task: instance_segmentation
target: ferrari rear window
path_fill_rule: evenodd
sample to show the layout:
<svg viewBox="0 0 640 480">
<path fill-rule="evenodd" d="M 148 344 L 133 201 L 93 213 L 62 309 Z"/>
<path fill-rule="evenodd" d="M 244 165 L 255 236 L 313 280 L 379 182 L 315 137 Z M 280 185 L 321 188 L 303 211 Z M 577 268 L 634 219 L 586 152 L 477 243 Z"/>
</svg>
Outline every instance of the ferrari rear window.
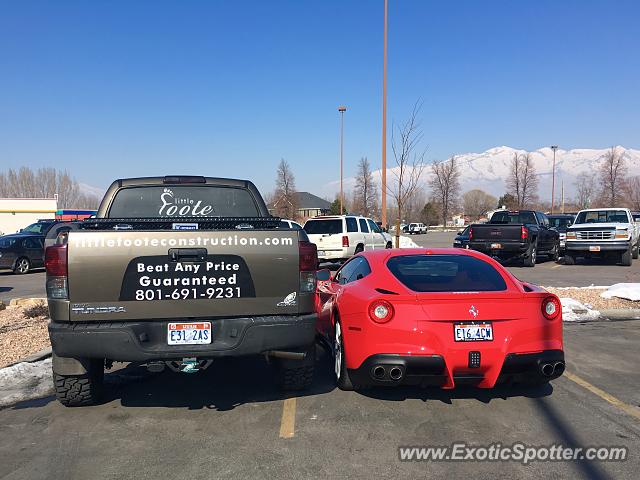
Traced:
<svg viewBox="0 0 640 480">
<path fill-rule="evenodd" d="M 503 291 L 507 289 L 506 283 L 498 271 L 491 265 L 479 259 L 464 255 L 408 255 L 404 256 L 393 256 L 387 263 L 387 268 L 398 280 L 411 290 L 418 292 L 468 292 L 491 291 Z"/>
</svg>

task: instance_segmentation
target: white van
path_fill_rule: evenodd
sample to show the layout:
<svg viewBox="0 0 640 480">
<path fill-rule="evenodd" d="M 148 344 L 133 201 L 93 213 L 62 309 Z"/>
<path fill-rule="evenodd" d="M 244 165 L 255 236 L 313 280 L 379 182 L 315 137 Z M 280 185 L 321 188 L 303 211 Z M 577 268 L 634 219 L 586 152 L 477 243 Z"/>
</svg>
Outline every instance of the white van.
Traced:
<svg viewBox="0 0 640 480">
<path fill-rule="evenodd" d="M 303 227 L 311 242 L 315 243 L 317 247 L 319 262 L 347 259 L 353 255 L 362 251 L 388 248 L 392 248 L 392 237 L 381 229 L 372 219 L 360 216 L 345 215 L 341 216 L 321 216 L 307 220 Z"/>
</svg>

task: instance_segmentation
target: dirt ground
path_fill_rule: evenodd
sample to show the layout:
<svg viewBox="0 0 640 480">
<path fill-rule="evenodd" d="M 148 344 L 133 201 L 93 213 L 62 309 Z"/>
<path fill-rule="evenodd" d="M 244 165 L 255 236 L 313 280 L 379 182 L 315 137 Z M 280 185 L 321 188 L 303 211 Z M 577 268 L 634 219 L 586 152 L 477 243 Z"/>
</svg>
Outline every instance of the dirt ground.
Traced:
<svg viewBox="0 0 640 480">
<path fill-rule="evenodd" d="M 18 306 L 7 306 L 5 310 L 0 311 L 0 368 L 7 366 L 27 356 L 35 353 L 50 346 L 49 338 L 47 328 L 48 318 L 44 315 L 33 318 L 26 318 L 24 315 L 24 310 L 30 307 Z"/>
<path fill-rule="evenodd" d="M 605 299 L 599 295 L 607 289 L 603 288 L 562 288 L 544 287 L 545 289 L 559 297 L 569 297 L 585 305 L 589 305 L 593 309 L 597 310 L 614 309 L 636 309 L 640 308 L 640 302 L 636 302 L 618 298 Z"/>
</svg>

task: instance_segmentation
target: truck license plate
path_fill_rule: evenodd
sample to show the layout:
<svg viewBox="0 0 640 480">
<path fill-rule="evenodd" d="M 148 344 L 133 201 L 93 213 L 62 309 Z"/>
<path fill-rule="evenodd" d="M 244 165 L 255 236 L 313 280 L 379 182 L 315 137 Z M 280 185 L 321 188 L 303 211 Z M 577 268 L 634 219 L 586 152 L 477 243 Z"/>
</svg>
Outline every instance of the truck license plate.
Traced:
<svg viewBox="0 0 640 480">
<path fill-rule="evenodd" d="M 319 250 L 317 251 L 318 257 L 322 257 L 326 256 L 326 252 L 322 250 Z"/>
<path fill-rule="evenodd" d="M 599 252 L 600 250 L 600 246 L 590 246 L 589 249 L 590 252 Z"/>
<path fill-rule="evenodd" d="M 480 322 L 476 323 L 454 323 L 454 341 L 458 342 L 481 341 L 493 341 L 493 335 L 492 326 L 491 322 Z"/>
<path fill-rule="evenodd" d="M 196 322 L 194 323 L 169 323 L 168 326 L 167 340 L 169 345 L 186 345 L 211 344 L 211 322 Z"/>
<path fill-rule="evenodd" d="M 500 249 L 502 248 L 502 244 L 498 243 L 492 243 L 491 245 L 491 249 Z"/>
</svg>

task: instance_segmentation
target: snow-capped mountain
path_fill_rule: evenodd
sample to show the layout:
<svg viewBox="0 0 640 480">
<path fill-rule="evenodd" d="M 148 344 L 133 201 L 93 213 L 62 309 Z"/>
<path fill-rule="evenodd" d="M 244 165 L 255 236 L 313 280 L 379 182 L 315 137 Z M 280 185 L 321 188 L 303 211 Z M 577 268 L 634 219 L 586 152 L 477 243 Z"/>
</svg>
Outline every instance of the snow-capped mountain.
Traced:
<svg viewBox="0 0 640 480">
<path fill-rule="evenodd" d="M 505 182 L 510 170 L 510 164 L 515 153 L 522 154 L 527 152 L 521 149 L 516 149 L 506 146 L 492 148 L 482 153 L 467 153 L 456 155 L 461 167 L 461 191 L 464 192 L 471 189 L 478 188 L 498 197 L 506 192 Z M 596 172 L 609 148 L 603 149 L 577 149 L 567 150 L 557 149 L 556 154 L 556 199 L 560 199 L 562 182 L 564 182 L 565 198 L 573 198 L 575 190 L 574 183 L 578 175 L 585 172 Z M 553 151 L 546 147 L 530 152 L 539 180 L 539 196 L 543 199 L 551 198 L 551 177 L 553 161 Z M 625 148 L 620 146 L 616 147 L 625 160 L 630 176 L 640 175 L 640 150 Z M 326 194 L 333 196 L 339 187 L 339 181 L 331 182 L 325 186 Z M 353 190 L 355 180 L 349 177 L 345 182 L 345 190 Z M 429 166 L 427 166 L 422 177 L 423 183 L 427 183 L 431 175 Z M 394 169 L 389 167 L 387 175 L 388 182 L 395 182 Z M 376 170 L 374 176 L 379 185 L 381 170 Z M 393 165 L 394 160 L 388 156 L 388 164 Z"/>
</svg>

